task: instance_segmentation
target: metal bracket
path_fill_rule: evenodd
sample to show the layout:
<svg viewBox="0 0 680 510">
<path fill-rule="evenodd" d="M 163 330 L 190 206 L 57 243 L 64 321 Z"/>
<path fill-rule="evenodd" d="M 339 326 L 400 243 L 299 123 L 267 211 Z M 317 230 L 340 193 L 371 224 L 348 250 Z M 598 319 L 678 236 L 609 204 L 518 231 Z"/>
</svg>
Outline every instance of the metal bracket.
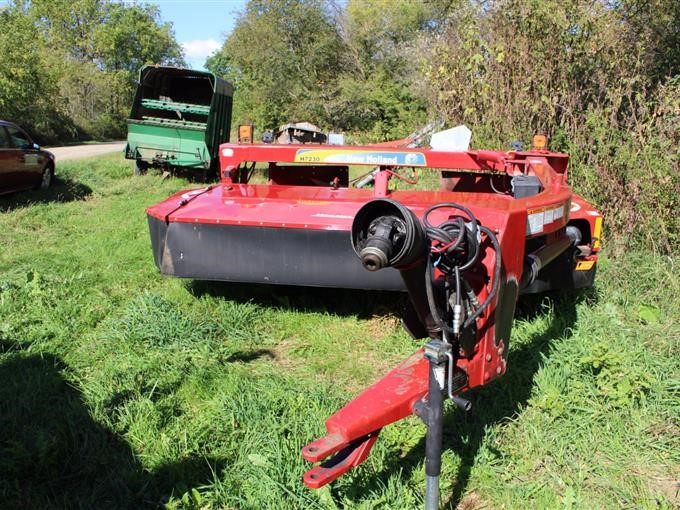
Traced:
<svg viewBox="0 0 680 510">
<path fill-rule="evenodd" d="M 424 355 L 427 360 L 435 363 L 439 364 L 445 361 L 450 354 L 451 348 L 451 344 L 444 342 L 440 340 L 430 340 L 424 347 Z"/>
<path fill-rule="evenodd" d="M 359 465 L 366 459 L 378 437 L 380 430 L 379 429 L 362 437 L 355 439 L 341 449 L 331 458 L 303 474 L 303 480 L 306 486 L 316 489 L 336 479 L 351 469 Z M 327 437 L 306 446 L 302 451 L 304 458 L 309 461 L 317 461 L 331 453 L 336 445 L 325 444 L 323 447 L 319 444 Z M 325 446 L 326 450 L 321 450 Z"/>
<path fill-rule="evenodd" d="M 406 360 L 328 419 L 326 423 L 327 435 L 303 447 L 302 455 L 308 462 L 320 462 L 335 455 L 324 463 L 313 468 L 304 475 L 304 484 L 311 488 L 318 488 L 332 481 L 350 469 L 356 467 L 366 459 L 382 427 L 406 417 L 413 413 L 414 404 L 427 393 L 429 362 L 424 358 L 422 348 Z"/>
</svg>

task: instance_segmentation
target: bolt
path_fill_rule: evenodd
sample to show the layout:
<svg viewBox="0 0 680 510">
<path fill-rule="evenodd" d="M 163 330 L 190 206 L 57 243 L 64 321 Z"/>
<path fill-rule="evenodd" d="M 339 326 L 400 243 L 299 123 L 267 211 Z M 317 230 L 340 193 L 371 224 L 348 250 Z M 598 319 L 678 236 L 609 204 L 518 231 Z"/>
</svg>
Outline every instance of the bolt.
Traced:
<svg viewBox="0 0 680 510">
<path fill-rule="evenodd" d="M 486 357 L 486 361 L 489 362 L 493 359 L 492 358 L 491 354 L 487 354 Z"/>
<path fill-rule="evenodd" d="M 498 366 L 496 370 L 497 375 L 498 374 L 501 374 L 502 370 L 501 366 Z"/>
<path fill-rule="evenodd" d="M 486 382 L 487 381 L 490 379 L 490 374 L 489 372 L 485 372 L 484 378 Z"/>
</svg>

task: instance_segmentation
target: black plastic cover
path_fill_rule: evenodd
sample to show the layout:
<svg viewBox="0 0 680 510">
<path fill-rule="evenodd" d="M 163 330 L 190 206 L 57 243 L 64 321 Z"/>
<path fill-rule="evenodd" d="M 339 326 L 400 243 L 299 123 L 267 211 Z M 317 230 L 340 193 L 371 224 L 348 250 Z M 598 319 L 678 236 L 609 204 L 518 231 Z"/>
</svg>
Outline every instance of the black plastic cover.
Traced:
<svg viewBox="0 0 680 510">
<path fill-rule="evenodd" d="M 514 198 L 519 199 L 536 195 L 541 192 L 542 187 L 540 181 L 536 176 L 524 175 L 516 175 L 511 180 L 512 191 Z"/>
</svg>

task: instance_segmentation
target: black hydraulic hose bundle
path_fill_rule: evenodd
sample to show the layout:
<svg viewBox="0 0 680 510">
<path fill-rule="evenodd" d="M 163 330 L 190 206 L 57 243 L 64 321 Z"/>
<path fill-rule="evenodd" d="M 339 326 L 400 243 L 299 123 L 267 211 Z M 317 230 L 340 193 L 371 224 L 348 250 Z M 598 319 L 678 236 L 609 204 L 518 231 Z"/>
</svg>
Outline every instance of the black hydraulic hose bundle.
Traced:
<svg viewBox="0 0 680 510">
<path fill-rule="evenodd" d="M 431 338 L 439 338 L 442 332 L 448 335 L 457 335 L 463 330 L 473 325 L 475 320 L 486 310 L 497 293 L 500 284 L 501 270 L 501 255 L 499 243 L 493 231 L 481 225 L 472 212 L 465 207 L 454 203 L 440 203 L 425 210 L 421 223 L 412 211 L 399 202 L 388 199 L 376 199 L 364 205 L 355 216 L 351 230 L 352 246 L 367 270 L 376 271 L 386 267 L 394 267 L 399 269 L 423 328 Z M 496 255 L 492 287 L 480 305 L 464 273 L 478 263 L 484 237 L 490 242 Z M 455 286 L 456 300 L 456 318 L 465 318 L 461 324 L 455 323 L 455 331 L 442 316 L 437 306 L 434 271 L 436 267 L 446 278 L 447 291 L 452 282 Z M 434 226 L 429 219 L 432 212 L 441 209 L 452 209 L 459 213 Z"/>
<path fill-rule="evenodd" d="M 442 203 L 431 207 L 424 212 L 423 219 L 428 239 L 442 245 L 429 250 L 427 254 L 428 260 L 426 266 L 425 283 L 428 302 L 431 314 L 436 324 L 444 331 L 452 335 L 460 333 L 449 326 L 442 318 L 436 304 L 434 285 L 434 271 L 435 267 L 447 276 L 453 276 L 456 290 L 456 302 L 460 306 L 462 296 L 461 273 L 473 266 L 479 257 L 482 232 L 489 239 L 496 254 L 492 287 L 483 303 L 475 308 L 473 312 L 467 316 L 463 324 L 462 329 L 469 327 L 483 312 L 489 305 L 498 290 L 501 273 L 501 257 L 500 246 L 494 232 L 484 226 L 480 225 L 473 213 L 468 209 L 460 205 L 452 203 Z M 435 210 L 445 208 L 458 210 L 466 215 L 467 219 L 460 215 L 435 226 L 429 222 L 429 215 Z M 439 255 L 438 260 L 433 260 L 433 255 Z"/>
</svg>

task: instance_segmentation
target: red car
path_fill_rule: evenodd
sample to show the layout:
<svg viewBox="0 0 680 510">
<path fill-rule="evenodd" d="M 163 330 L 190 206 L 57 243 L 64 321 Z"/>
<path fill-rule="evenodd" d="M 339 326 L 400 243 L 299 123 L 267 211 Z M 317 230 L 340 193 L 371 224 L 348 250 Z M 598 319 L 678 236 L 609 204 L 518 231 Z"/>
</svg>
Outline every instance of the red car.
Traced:
<svg viewBox="0 0 680 510">
<path fill-rule="evenodd" d="M 55 166 L 55 158 L 53 154 L 40 148 L 25 131 L 16 125 L 6 121 L 0 120 L 0 194 L 10 193 L 28 189 L 45 189 L 50 186 L 54 176 Z"/>
</svg>

